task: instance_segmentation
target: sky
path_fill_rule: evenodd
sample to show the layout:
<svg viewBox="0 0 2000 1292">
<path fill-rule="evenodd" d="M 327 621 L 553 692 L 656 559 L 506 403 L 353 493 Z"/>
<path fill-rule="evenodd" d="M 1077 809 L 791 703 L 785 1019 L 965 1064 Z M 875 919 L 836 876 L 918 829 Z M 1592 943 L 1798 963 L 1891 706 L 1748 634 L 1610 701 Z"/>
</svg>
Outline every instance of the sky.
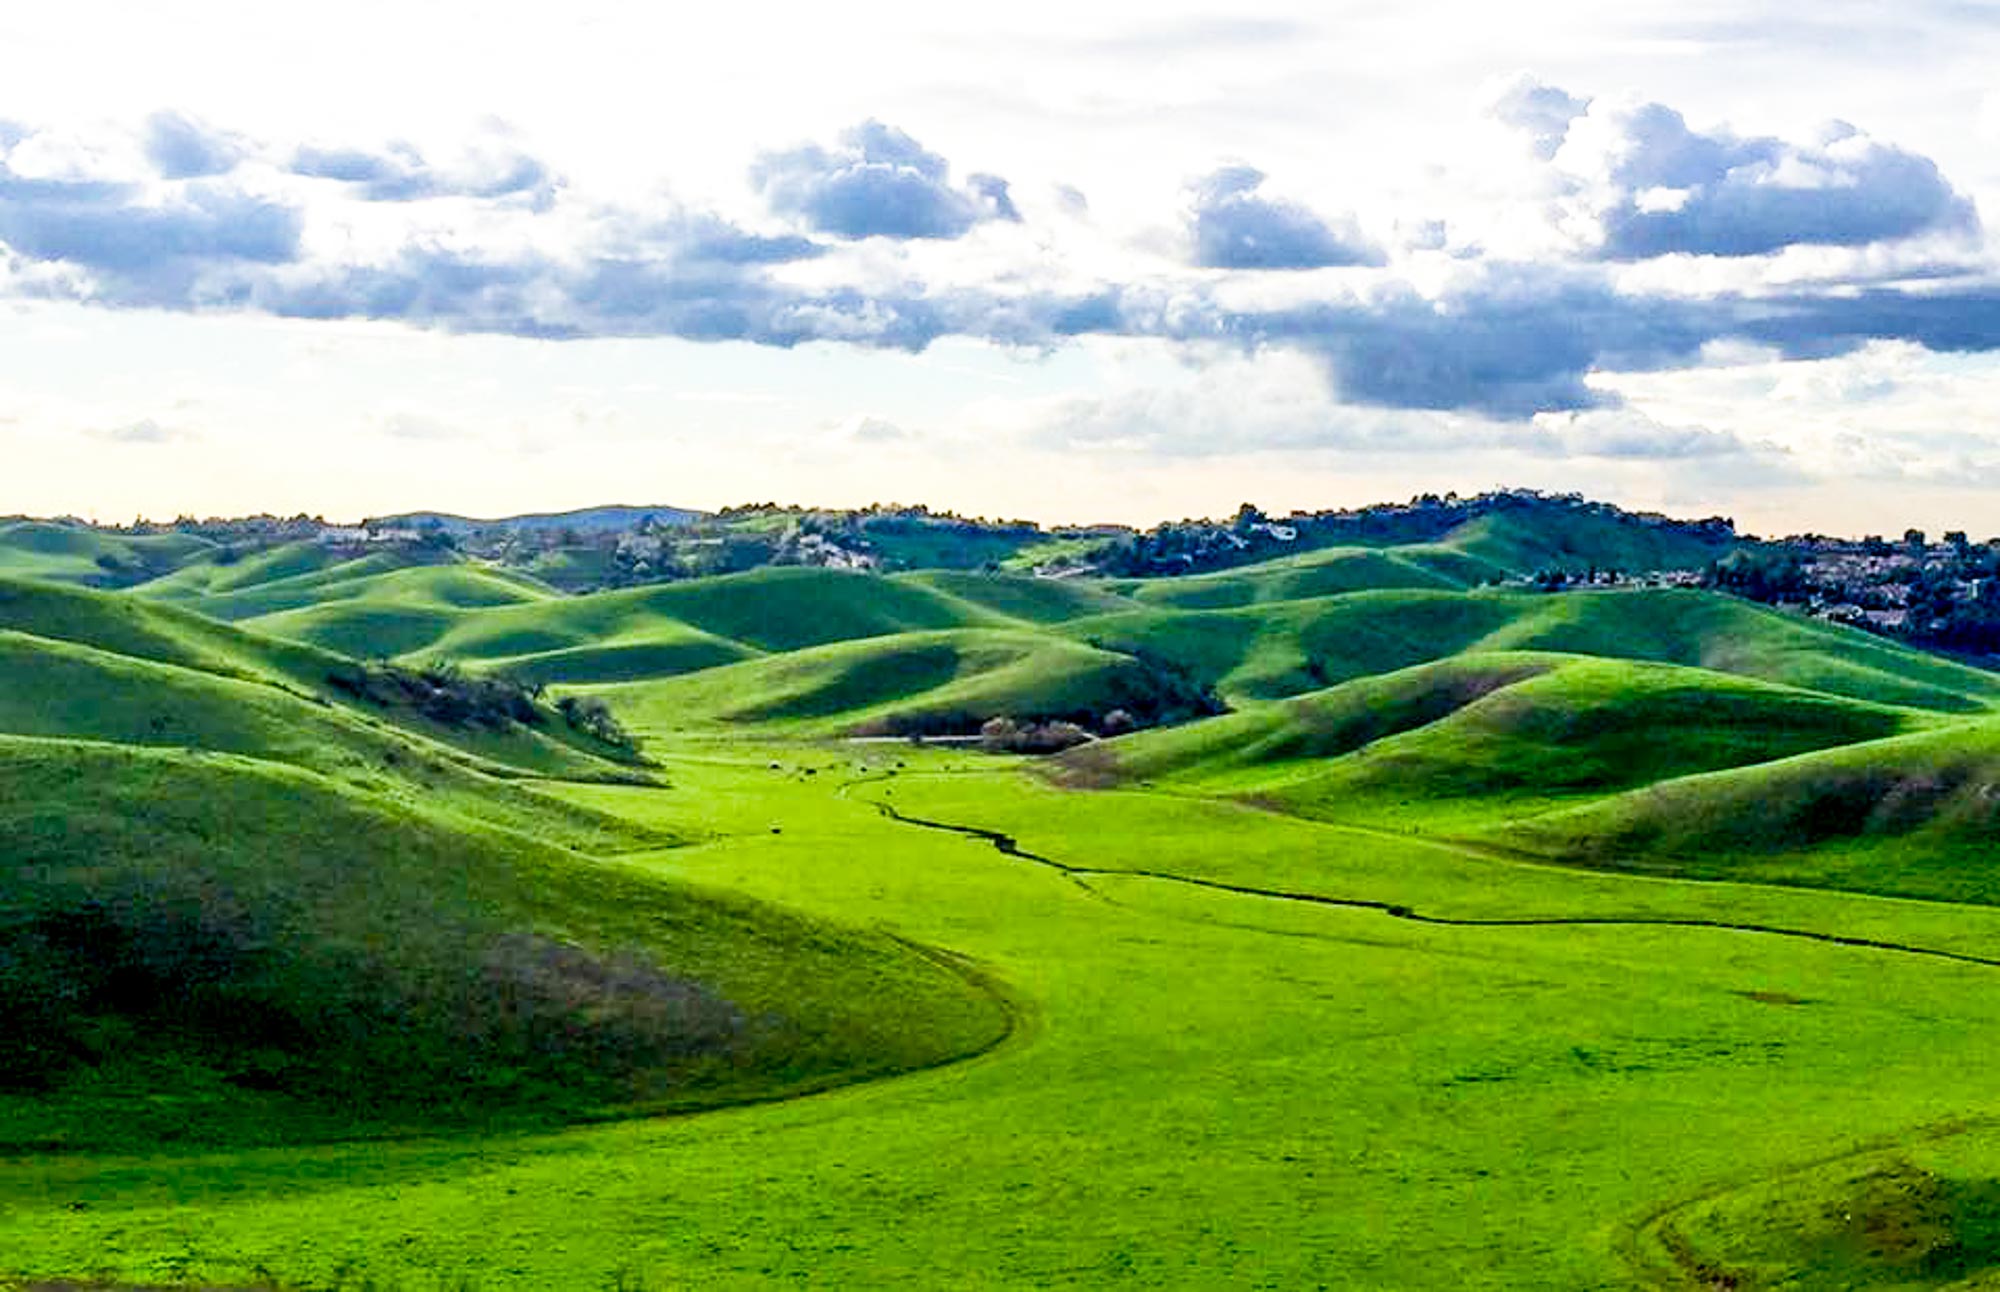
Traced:
<svg viewBox="0 0 2000 1292">
<path fill-rule="evenodd" d="M 603 504 L 917 503 L 983 516 L 1147 524 L 1257 504 L 1274 513 L 1508 486 L 1577 491 L 1634 507 L 1733 518 L 1754 533 L 2000 530 L 2000 94 L 2000 1 L 1292 4 L 728 5 L 353 0 L 340 6 L 74 1 L 0 10 L 0 514 L 154 517 L 304 512 L 341 520 L 424 507 L 485 516 Z"/>
</svg>

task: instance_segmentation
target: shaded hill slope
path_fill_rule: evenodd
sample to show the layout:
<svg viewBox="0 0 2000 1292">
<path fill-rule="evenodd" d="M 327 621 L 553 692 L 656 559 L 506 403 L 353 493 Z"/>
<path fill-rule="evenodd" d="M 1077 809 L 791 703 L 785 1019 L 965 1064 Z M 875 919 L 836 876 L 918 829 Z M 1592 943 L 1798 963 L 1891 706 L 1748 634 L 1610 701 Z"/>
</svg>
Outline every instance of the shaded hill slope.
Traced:
<svg viewBox="0 0 2000 1292">
<path fill-rule="evenodd" d="M 1007 1026 L 1000 1006 L 964 977 L 883 936 L 843 931 L 737 899 L 708 895 L 341 788 L 309 773 L 227 756 L 0 737 L 0 1013 L 11 1041 L 0 1061 L 0 1143 L 19 1151 L 298 1140 L 569 1120 L 765 1097 L 945 1060 L 990 1044 Z"/>
<path fill-rule="evenodd" d="M 1507 846 L 1564 863 L 1614 869 L 1845 888 L 1861 891 L 1962 901 L 2000 902 L 2000 723 L 1989 719 L 1819 752 L 1754 767 L 1670 780 L 1606 800 L 1512 825 L 1490 835 Z"/>
</svg>

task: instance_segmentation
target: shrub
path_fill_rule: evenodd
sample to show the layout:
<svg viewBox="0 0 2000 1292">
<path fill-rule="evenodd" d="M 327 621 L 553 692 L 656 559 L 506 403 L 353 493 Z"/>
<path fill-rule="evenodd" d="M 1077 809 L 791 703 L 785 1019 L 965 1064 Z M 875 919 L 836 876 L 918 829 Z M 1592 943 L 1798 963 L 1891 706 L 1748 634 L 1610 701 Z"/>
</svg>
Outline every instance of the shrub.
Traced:
<svg viewBox="0 0 2000 1292">
<path fill-rule="evenodd" d="M 636 750 L 638 742 L 618 721 L 606 702 L 600 698 L 591 696 L 564 696 L 557 703 L 557 708 L 570 727 L 605 743 L 621 749 Z"/>
<path fill-rule="evenodd" d="M 1022 723 L 1003 716 L 990 719 L 982 725 L 980 732 L 982 747 L 992 751 L 1031 754 L 1051 754 L 1091 741 L 1092 735 L 1078 724 L 1060 720 L 1043 723 Z"/>
</svg>

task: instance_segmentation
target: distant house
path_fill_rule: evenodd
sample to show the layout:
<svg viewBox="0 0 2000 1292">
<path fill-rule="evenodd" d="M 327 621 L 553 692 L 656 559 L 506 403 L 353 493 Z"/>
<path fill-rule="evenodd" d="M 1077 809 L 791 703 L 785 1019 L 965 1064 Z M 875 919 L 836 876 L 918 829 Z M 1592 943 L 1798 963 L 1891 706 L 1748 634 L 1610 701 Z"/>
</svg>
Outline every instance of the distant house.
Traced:
<svg viewBox="0 0 2000 1292">
<path fill-rule="evenodd" d="M 362 526 L 327 526 L 320 529 L 316 537 L 321 546 L 340 547 L 399 542 L 417 542 L 426 537 L 422 531 L 408 527 L 386 528 L 373 528 Z"/>
</svg>

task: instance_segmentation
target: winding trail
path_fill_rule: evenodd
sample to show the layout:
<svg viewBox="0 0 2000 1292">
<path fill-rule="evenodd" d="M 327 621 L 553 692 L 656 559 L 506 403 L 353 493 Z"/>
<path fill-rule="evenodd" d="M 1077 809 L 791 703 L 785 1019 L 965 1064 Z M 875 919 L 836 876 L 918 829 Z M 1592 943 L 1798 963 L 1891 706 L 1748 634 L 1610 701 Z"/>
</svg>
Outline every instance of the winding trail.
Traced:
<svg viewBox="0 0 2000 1292">
<path fill-rule="evenodd" d="M 1435 926 L 1486 928 L 1572 927 L 1651 927 L 1701 929 L 1756 934 L 1853 948 L 1924 957 L 2000 969 L 2000 958 L 1805 929 L 1689 917 L 1647 916 L 1451 917 L 1424 913 L 1404 904 L 1239 884 L 1165 871 L 1080 866 L 1028 851 L 1011 835 L 981 827 L 928 819 L 905 814 L 886 801 L 865 798 L 881 815 L 897 823 L 986 841 L 1003 855 L 1052 869 L 1096 895 L 1102 896 L 1086 881 L 1093 877 L 1143 878 L 1250 897 L 1327 907 L 1372 911 L 1394 919 Z"/>
</svg>

